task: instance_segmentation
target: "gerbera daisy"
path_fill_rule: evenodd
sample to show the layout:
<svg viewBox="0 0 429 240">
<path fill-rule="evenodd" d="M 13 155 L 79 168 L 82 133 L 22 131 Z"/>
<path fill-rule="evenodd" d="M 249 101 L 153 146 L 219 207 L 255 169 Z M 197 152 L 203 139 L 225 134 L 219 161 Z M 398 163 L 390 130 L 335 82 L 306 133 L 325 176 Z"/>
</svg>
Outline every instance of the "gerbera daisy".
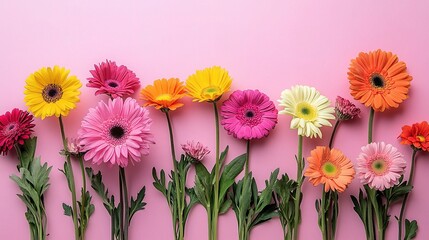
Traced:
<svg viewBox="0 0 429 240">
<path fill-rule="evenodd" d="M 418 150 L 429 151 L 429 125 L 427 121 L 424 121 L 420 123 L 416 123 L 411 126 L 406 125 L 402 127 L 402 132 L 399 137 L 401 138 L 401 144 L 410 145 L 414 148 Z"/>
<path fill-rule="evenodd" d="M 351 183 L 355 175 L 355 171 L 351 162 L 342 152 L 336 149 L 330 149 L 327 147 L 323 147 L 319 146 L 311 152 L 311 156 L 307 158 L 309 165 L 304 174 L 304 176 L 308 177 L 310 182 L 315 186 L 320 184 L 324 184 L 324 191 L 327 192 L 330 190 L 335 191 L 342 192 L 346 189 L 347 185 Z"/>
<path fill-rule="evenodd" d="M 391 187 L 399 183 L 399 179 L 404 172 L 406 166 L 406 162 L 403 158 L 402 154 L 398 152 L 396 148 L 389 144 L 385 144 L 384 142 L 374 142 L 360 148 L 362 151 L 357 160 L 357 175 L 363 184 L 368 184 L 370 188 L 382 191 Z"/>
<path fill-rule="evenodd" d="M 210 150 L 205 146 L 199 142 L 195 143 L 194 141 L 189 141 L 185 144 L 182 144 L 182 148 L 186 155 L 190 157 L 192 162 L 194 163 L 199 162 L 208 154 L 210 153 Z"/>
<path fill-rule="evenodd" d="M 332 126 L 328 119 L 334 119 L 334 108 L 330 106 L 330 101 L 324 96 L 319 93 L 315 88 L 307 86 L 296 85 L 289 89 L 284 90 L 281 94 L 281 99 L 277 101 L 280 103 L 279 105 L 285 108 L 278 113 L 284 114 L 288 114 L 293 116 L 290 126 L 291 129 L 298 129 L 298 135 L 309 137 L 322 137 L 322 134 L 319 128 L 323 126 Z"/>
<path fill-rule="evenodd" d="M 83 158 L 87 161 L 91 159 L 93 163 L 98 164 L 105 162 L 123 167 L 127 166 L 129 161 L 133 162 L 140 162 L 142 156 L 149 154 L 149 144 L 154 143 L 153 137 L 150 131 L 151 120 L 148 115 L 149 113 L 146 109 L 139 106 L 135 99 L 129 98 L 124 100 L 121 98 L 117 98 L 110 100 L 106 103 L 101 101 L 96 108 L 92 108 L 82 122 L 81 127 L 78 133 L 80 141 L 80 145 L 82 145 L 82 152 L 86 152 Z"/>
<path fill-rule="evenodd" d="M 132 94 L 139 89 L 140 85 L 139 78 L 137 78 L 135 73 L 128 69 L 126 66 L 122 65 L 118 67 L 114 61 L 105 60 L 107 62 L 103 62 L 98 65 L 94 65 L 95 70 L 89 70 L 93 77 L 86 79 L 90 82 L 85 86 L 99 89 L 95 93 L 95 95 L 102 94 L 107 94 L 113 98 L 120 97 L 126 97 Z"/>
<path fill-rule="evenodd" d="M 162 79 L 154 81 L 153 85 L 149 85 L 145 87 L 145 88 L 141 90 L 141 99 L 145 100 L 144 106 L 153 106 L 157 109 L 175 110 L 180 107 L 184 105 L 184 104 L 178 101 L 186 95 L 185 88 L 182 82 L 181 82 L 176 78 L 171 78 L 169 79 Z"/>
<path fill-rule="evenodd" d="M 274 128 L 277 123 L 277 118 L 278 112 L 274 104 L 267 95 L 256 90 L 247 90 L 243 91 L 237 90 L 231 94 L 229 98 L 224 102 L 221 108 L 221 115 L 223 119 L 221 123 L 230 135 L 231 133 L 235 138 L 248 140 L 261 138 L 268 135 L 270 131 Z"/>
<path fill-rule="evenodd" d="M 361 112 L 361 110 L 348 100 L 343 98 L 339 96 L 337 96 L 335 107 L 335 114 L 338 120 L 342 121 L 347 120 L 349 120 L 359 116 Z"/>
<path fill-rule="evenodd" d="M 212 102 L 218 100 L 223 94 L 229 90 L 232 81 L 227 71 L 219 66 L 215 66 L 210 68 L 206 68 L 202 70 L 197 70 L 196 73 L 188 77 L 186 81 L 186 88 L 190 96 L 194 98 L 193 101 L 197 101 L 201 102 L 208 101 Z"/>
<path fill-rule="evenodd" d="M 379 49 L 375 51 L 367 53 L 360 52 L 357 58 L 352 60 L 349 68 L 348 77 L 350 84 L 351 95 L 357 100 L 369 107 L 370 106 L 376 111 L 382 112 L 386 109 L 392 108 L 396 108 L 407 98 L 410 85 L 412 78 L 406 71 L 406 63 L 398 61 L 398 57 L 390 52 L 386 52 Z"/>
<path fill-rule="evenodd" d="M 42 68 L 29 76 L 26 81 L 25 91 L 24 92 L 25 96 L 24 100 L 29 109 L 34 115 L 36 117 L 41 117 L 41 119 L 55 115 L 56 117 L 67 116 L 70 110 L 75 108 L 76 104 L 79 100 L 80 91 L 79 90 L 82 85 L 76 76 L 68 76 L 70 70 L 67 70 L 58 66 L 54 66 L 53 68 L 47 67 Z"/>
<path fill-rule="evenodd" d="M 33 116 L 26 111 L 20 110 L 16 108 L 11 111 L 12 112 L 7 112 L 3 115 L 0 116 L 0 154 L 7 155 L 8 151 L 12 149 L 15 144 L 23 145 L 25 140 L 29 139 L 34 127 L 33 120 L 34 120 Z"/>
</svg>

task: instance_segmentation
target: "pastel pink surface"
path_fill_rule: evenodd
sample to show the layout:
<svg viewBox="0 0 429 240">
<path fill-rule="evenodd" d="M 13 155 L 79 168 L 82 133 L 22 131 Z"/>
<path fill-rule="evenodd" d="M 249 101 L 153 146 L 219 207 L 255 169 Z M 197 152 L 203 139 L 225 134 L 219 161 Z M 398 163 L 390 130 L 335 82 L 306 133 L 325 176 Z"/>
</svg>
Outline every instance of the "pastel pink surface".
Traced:
<svg viewBox="0 0 429 240">
<path fill-rule="evenodd" d="M 426 24 L 429 20 L 428 3 L 424 1 L 345 1 L 185 1 L 0 1 L 1 56 L 0 67 L 2 74 L 0 92 L 1 114 L 15 107 L 26 109 L 23 99 L 25 79 L 31 73 L 44 66 L 63 65 L 85 83 L 94 64 L 109 59 L 125 65 L 136 73 L 144 87 L 159 78 L 178 77 L 183 80 L 197 69 L 219 64 L 228 70 L 233 79 L 232 89 L 258 89 L 274 100 L 278 99 L 282 90 L 298 83 L 314 86 L 332 101 L 339 95 L 349 98 L 347 74 L 349 62 L 361 51 L 368 51 L 380 48 L 396 53 L 406 63 L 413 78 L 410 96 L 397 110 L 376 115 L 374 140 L 392 143 L 409 159 L 411 155 L 409 147 L 401 146 L 397 138 L 403 125 L 429 119 L 425 97 L 428 86 L 427 62 L 429 35 Z M 152 127 L 157 143 L 139 165 L 127 168 L 130 192 L 135 194 L 143 184 L 147 187 L 147 208 L 135 216 L 130 228 L 130 239 L 173 239 L 170 213 L 163 197 L 152 185 L 151 168 L 171 169 L 167 127 L 164 115 L 152 108 L 150 116 L 155 120 Z M 64 159 L 57 153 L 62 149 L 57 118 L 48 118 L 42 121 L 37 119 L 36 134 L 39 140 L 37 154 L 52 165 L 51 186 L 46 195 L 49 239 L 73 239 L 73 225 L 71 219 L 63 215 L 61 204 L 71 202 L 65 178 L 57 169 L 62 167 Z M 290 117 L 281 115 L 277 126 L 269 137 L 253 144 L 250 167 L 260 186 L 276 167 L 294 177 L 296 173 L 295 154 L 297 150 L 296 131 L 289 130 Z M 1 210 L 0 239 L 30 239 L 24 214 L 25 208 L 16 196 L 19 190 L 8 176 L 16 172 L 15 155 L 0 156 L 0 188 Z M 214 150 L 214 127 L 212 108 L 207 104 L 193 103 L 187 98 L 185 106 L 172 114 L 177 148 L 188 140 L 198 140 Z M 417 163 L 415 186 L 409 201 L 406 218 L 416 219 L 420 227 L 417 239 L 429 239 L 426 172 L 429 168 L 428 154 L 420 154 Z M 354 161 L 366 141 L 368 109 L 363 109 L 362 118 L 341 126 L 334 145 Z M 360 184 L 356 179 L 340 197 L 341 206 L 337 239 L 364 239 L 364 230 L 358 216 L 354 213 L 349 195 L 357 194 Z M 305 182 L 303 189 L 301 239 L 320 239 L 314 200 L 320 196 L 321 189 Z M 82 87 L 81 101 L 65 120 L 67 136 L 74 137 L 87 110 L 106 97 L 93 95 L 96 90 Z M 92 191 L 96 211 L 91 219 L 86 239 L 110 239 L 110 220 L 98 196 Z M 186 238 L 190 240 L 205 239 L 207 235 L 206 212 L 200 205 L 192 210 L 186 230 Z M 253 229 L 251 239 L 282 239 L 282 232 L 278 218 Z M 219 219 L 219 239 L 227 240 L 238 239 L 235 215 L 231 211 Z M 234 139 L 221 129 L 221 148 L 230 145 L 231 149 L 228 160 L 245 151 L 245 143 Z M 106 183 L 113 192 L 117 192 L 117 168 L 95 167 L 102 170 Z M 305 140 L 304 155 L 317 145 L 326 144 L 332 128 L 323 128 L 324 140 Z M 399 206 L 394 205 L 386 239 L 396 239 L 397 225 L 394 216 L 399 214 Z M 204 160 L 211 166 L 215 160 L 213 152 Z"/>
</svg>

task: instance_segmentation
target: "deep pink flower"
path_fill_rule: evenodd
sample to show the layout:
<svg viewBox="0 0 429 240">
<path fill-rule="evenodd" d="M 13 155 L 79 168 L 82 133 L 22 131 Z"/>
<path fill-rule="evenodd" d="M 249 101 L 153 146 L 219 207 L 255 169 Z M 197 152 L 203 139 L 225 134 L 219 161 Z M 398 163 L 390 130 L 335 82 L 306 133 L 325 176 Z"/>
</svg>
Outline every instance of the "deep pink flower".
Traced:
<svg viewBox="0 0 429 240">
<path fill-rule="evenodd" d="M 210 153 L 210 150 L 207 149 L 209 148 L 205 146 L 199 142 L 195 143 L 194 141 L 189 141 L 185 144 L 182 144 L 182 148 L 186 155 L 193 159 L 194 161 L 192 162 L 198 162 L 202 160 L 206 155 Z"/>
<path fill-rule="evenodd" d="M 93 77 L 86 79 L 90 82 L 85 86 L 99 89 L 95 93 L 95 95 L 102 94 L 107 94 L 113 98 L 120 97 L 126 97 L 132 94 L 139 89 L 140 85 L 139 79 L 137 78 L 135 73 L 128 69 L 126 66 L 122 65 L 118 67 L 114 61 L 105 60 L 107 61 L 99 64 L 99 66 L 95 65 L 94 64 L 95 70 L 89 70 Z"/>
<path fill-rule="evenodd" d="M 251 140 L 252 139 L 259 139 L 268 135 L 270 131 L 274 128 L 277 123 L 277 118 L 278 112 L 274 104 L 267 95 L 256 90 L 247 90 L 243 91 L 237 90 L 231 94 L 229 98 L 224 102 L 221 108 L 221 114 L 223 118 L 221 123 L 227 131 L 230 134 L 239 139 Z"/>
<path fill-rule="evenodd" d="M 0 116 L 0 154 L 7 155 L 8 151 L 12 149 L 15 144 L 23 145 L 25 140 L 29 139 L 34 127 L 33 120 L 34 120 L 33 116 L 26 111 L 20 110 L 16 108 L 11 111 L 12 112 L 7 112 L 3 115 Z"/>
<path fill-rule="evenodd" d="M 404 172 L 406 166 L 406 162 L 403 158 L 402 154 L 398 152 L 396 148 L 389 144 L 382 142 L 376 143 L 374 142 L 362 147 L 362 151 L 357 160 L 357 175 L 363 184 L 368 184 L 370 188 L 383 191 L 399 183 L 399 179 Z"/>
<path fill-rule="evenodd" d="M 148 154 L 150 144 L 154 143 L 153 136 L 150 132 L 150 127 L 152 120 L 148 117 L 149 112 L 138 104 L 135 99 L 129 98 L 124 100 L 120 97 L 112 100 L 111 99 L 106 103 L 101 101 L 96 108 L 92 108 L 82 122 L 81 127 L 78 133 L 83 152 L 85 152 L 84 159 L 88 161 L 91 160 L 96 164 L 100 164 L 104 162 L 123 167 L 127 166 L 129 161 L 133 162 L 140 162 L 142 156 Z"/>
<path fill-rule="evenodd" d="M 337 119 L 342 120 L 348 120 L 352 119 L 356 117 L 360 117 L 361 110 L 348 100 L 343 98 L 339 96 L 337 96 L 336 100 L 335 111 Z"/>
</svg>

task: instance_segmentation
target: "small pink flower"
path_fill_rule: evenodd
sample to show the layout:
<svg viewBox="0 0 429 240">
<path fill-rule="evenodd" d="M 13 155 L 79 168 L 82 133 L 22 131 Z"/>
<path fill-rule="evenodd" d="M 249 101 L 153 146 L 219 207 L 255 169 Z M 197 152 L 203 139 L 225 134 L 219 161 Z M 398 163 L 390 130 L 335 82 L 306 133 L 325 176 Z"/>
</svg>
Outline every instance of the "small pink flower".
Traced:
<svg viewBox="0 0 429 240">
<path fill-rule="evenodd" d="M 343 98 L 339 96 L 337 96 L 335 108 L 335 112 L 338 120 L 348 120 L 352 119 L 356 117 L 360 117 L 361 110 L 348 100 Z"/>
<path fill-rule="evenodd" d="M 73 155 L 77 156 L 78 155 L 82 152 L 82 146 L 80 144 L 79 140 L 76 138 L 71 138 L 71 139 L 67 141 L 68 152 Z"/>
<path fill-rule="evenodd" d="M 88 113 L 83 120 L 79 131 L 78 132 L 79 144 L 83 146 L 81 151 L 86 152 L 83 158 L 87 161 L 91 161 L 95 164 L 108 163 L 111 165 L 118 165 L 125 168 L 129 163 L 140 162 L 143 155 L 148 155 L 150 144 L 154 144 L 153 137 L 150 131 L 150 126 L 152 122 L 148 115 L 149 111 L 139 105 L 135 99 L 129 98 L 124 100 L 121 98 L 114 99 L 110 99 L 107 103 L 100 101 L 97 107 L 90 109 Z"/>
<path fill-rule="evenodd" d="M 230 135 L 231 133 L 235 138 L 248 140 L 257 139 L 267 136 L 277 123 L 278 112 L 274 104 L 267 95 L 256 90 L 244 90 L 246 91 L 237 90 L 231 94 L 229 98 L 224 102 L 221 108 L 221 114 L 223 118 L 221 123 Z"/>
<path fill-rule="evenodd" d="M 207 147 L 203 145 L 199 142 L 195 143 L 194 141 L 189 141 L 185 144 L 182 144 L 182 148 L 186 155 L 193 159 L 192 163 L 193 162 L 198 162 L 202 160 L 206 155 L 210 153 L 210 152 Z"/>
<path fill-rule="evenodd" d="M 126 97 L 132 94 L 139 89 L 140 85 L 139 79 L 137 78 L 135 73 L 128 69 L 126 66 L 122 65 L 118 67 L 114 61 L 105 60 L 107 61 L 99 64 L 99 66 L 95 65 L 94 64 L 95 70 L 89 70 L 93 77 L 88 79 L 87 87 L 97 88 L 98 89 L 95 93 L 95 95 L 102 94 L 107 94 L 113 98 L 122 97 Z"/>
<path fill-rule="evenodd" d="M 373 142 L 361 148 L 362 150 L 357 160 L 357 175 L 363 184 L 368 184 L 370 188 L 382 191 L 391 187 L 399 183 L 399 179 L 404 172 L 406 166 L 406 162 L 403 158 L 402 154 L 398 152 L 396 148 L 389 144 L 382 142 L 377 143 Z"/>
</svg>

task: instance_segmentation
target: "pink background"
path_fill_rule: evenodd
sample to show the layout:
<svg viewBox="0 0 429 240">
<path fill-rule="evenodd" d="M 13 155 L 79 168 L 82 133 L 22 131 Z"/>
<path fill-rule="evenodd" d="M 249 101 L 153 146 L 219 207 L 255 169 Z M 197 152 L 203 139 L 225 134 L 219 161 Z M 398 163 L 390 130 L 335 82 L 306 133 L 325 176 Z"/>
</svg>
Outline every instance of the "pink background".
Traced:
<svg viewBox="0 0 429 240">
<path fill-rule="evenodd" d="M 374 140 L 390 142 L 400 149 L 408 161 L 411 154 L 409 147 L 400 145 L 397 139 L 402 125 L 427 120 L 429 115 L 425 96 L 429 86 L 427 68 L 429 34 L 427 30 L 429 4 L 423 1 L 236 1 L 114 1 L 0 1 L 0 8 L 0 69 L 2 74 L 0 92 L 1 114 L 15 107 L 26 109 L 23 99 L 24 82 L 28 75 L 42 67 L 58 64 L 66 67 L 84 83 L 95 63 L 110 59 L 127 66 L 135 72 L 144 87 L 159 78 L 177 77 L 184 80 L 197 69 L 219 64 L 225 67 L 233 78 L 232 89 L 258 89 L 269 95 L 272 100 L 278 100 L 281 91 L 295 84 L 312 85 L 333 101 L 338 94 L 349 98 L 347 74 L 349 62 L 361 51 L 368 51 L 380 48 L 394 52 L 407 64 L 410 73 L 414 78 L 409 98 L 396 110 L 376 115 Z M 147 187 L 147 209 L 136 215 L 130 228 L 131 239 L 173 239 L 170 213 L 163 197 L 152 185 L 151 169 L 154 165 L 159 169 L 171 169 L 166 122 L 164 116 L 152 108 L 153 130 L 157 143 L 151 150 L 151 154 L 135 167 L 128 170 L 130 192 L 135 194 L 143 184 Z M 73 230 L 71 218 L 63 216 L 61 202 L 71 202 L 65 178 L 57 169 L 61 168 L 64 160 L 57 154 L 61 148 L 57 118 L 49 118 L 43 121 L 36 119 L 36 134 L 39 138 L 38 154 L 52 166 L 51 187 L 46 195 L 49 239 L 73 239 Z M 289 130 L 290 117 L 281 115 L 277 126 L 268 138 L 253 144 L 251 156 L 251 168 L 260 186 L 275 167 L 295 177 L 296 167 L 294 157 L 297 147 L 296 131 Z M 0 169 L 0 239 L 30 239 L 24 213 L 25 207 L 15 195 L 19 190 L 8 176 L 16 172 L 16 156 L 12 153 L 6 157 L 1 156 Z M 185 107 L 172 114 L 177 147 L 189 139 L 199 140 L 214 149 L 213 109 L 207 104 L 192 103 L 187 98 Z M 415 187 L 410 199 L 406 217 L 417 219 L 420 227 L 418 239 L 429 239 L 428 194 L 425 173 L 429 168 L 428 154 L 420 154 L 417 163 Z M 368 109 L 363 109 L 362 119 L 341 125 L 335 145 L 354 161 L 366 139 Z M 347 191 L 340 196 L 341 206 L 337 239 L 364 239 L 364 230 L 358 216 L 353 212 L 349 194 L 357 194 L 360 184 L 356 179 Z M 300 239 L 320 239 L 314 202 L 322 189 L 305 182 L 303 189 L 305 196 L 302 204 L 303 218 Z M 93 97 L 95 90 L 82 87 L 81 101 L 65 120 L 67 135 L 74 138 L 82 118 L 104 96 Z M 96 211 L 91 219 L 86 239 L 109 239 L 110 220 L 98 196 L 92 192 Z M 206 214 L 202 206 L 192 209 L 185 235 L 190 240 L 205 239 L 207 235 Z M 282 239 L 282 231 L 277 218 L 254 229 L 251 239 Z M 237 239 L 235 214 L 231 211 L 220 218 L 219 239 Z M 245 151 L 245 144 L 230 137 L 221 130 L 221 148 L 229 144 L 231 148 L 229 159 Z M 111 191 L 117 191 L 117 169 L 101 167 L 103 174 Z M 324 140 L 305 140 L 304 156 L 308 156 L 314 145 L 326 144 L 333 128 L 324 128 Z M 395 205 L 386 239 L 396 239 L 397 225 L 394 217 L 400 210 Z M 205 161 L 211 167 L 214 158 L 212 153 Z"/>
</svg>

